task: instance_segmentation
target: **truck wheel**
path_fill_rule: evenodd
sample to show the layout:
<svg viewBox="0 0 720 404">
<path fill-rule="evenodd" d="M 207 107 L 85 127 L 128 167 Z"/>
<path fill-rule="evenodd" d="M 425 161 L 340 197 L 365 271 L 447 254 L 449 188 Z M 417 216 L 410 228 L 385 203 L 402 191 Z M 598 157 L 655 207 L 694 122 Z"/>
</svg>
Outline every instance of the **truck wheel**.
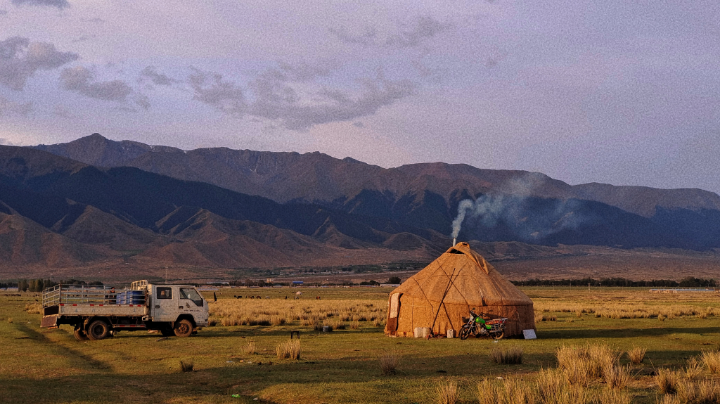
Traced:
<svg viewBox="0 0 720 404">
<path fill-rule="evenodd" d="M 110 334 L 110 327 L 105 321 L 101 320 L 94 320 L 88 327 L 87 331 L 87 335 L 90 340 L 101 340 L 107 338 Z"/>
<path fill-rule="evenodd" d="M 83 329 L 79 327 L 74 329 L 74 336 L 77 341 L 84 341 L 88 340 L 88 337 L 84 330 L 81 330 Z"/>
<path fill-rule="evenodd" d="M 174 334 L 178 337 L 187 337 L 191 335 L 193 328 L 192 324 L 188 319 L 183 319 L 176 323 L 174 329 Z"/>
</svg>

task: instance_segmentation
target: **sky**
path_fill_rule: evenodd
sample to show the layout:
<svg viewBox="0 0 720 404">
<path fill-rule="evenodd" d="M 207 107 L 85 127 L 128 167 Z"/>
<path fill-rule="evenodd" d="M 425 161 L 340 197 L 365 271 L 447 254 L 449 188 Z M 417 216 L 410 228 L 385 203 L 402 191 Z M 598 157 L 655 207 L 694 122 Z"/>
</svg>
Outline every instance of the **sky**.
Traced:
<svg viewBox="0 0 720 404">
<path fill-rule="evenodd" d="M 720 1 L 537 1 L 483 0 L 443 2 L 415 0 L 382 1 L 92 0 L 0 0 L 0 145 L 29 145 L 67 142 L 97 132 L 112 140 L 130 140 L 189 149 L 208 147 L 277 151 L 322 152 L 338 158 L 348 157 L 385 167 L 424 162 L 464 163 L 481 168 L 537 171 L 572 184 L 595 182 L 668 188 L 699 188 L 720 193 Z"/>
</svg>

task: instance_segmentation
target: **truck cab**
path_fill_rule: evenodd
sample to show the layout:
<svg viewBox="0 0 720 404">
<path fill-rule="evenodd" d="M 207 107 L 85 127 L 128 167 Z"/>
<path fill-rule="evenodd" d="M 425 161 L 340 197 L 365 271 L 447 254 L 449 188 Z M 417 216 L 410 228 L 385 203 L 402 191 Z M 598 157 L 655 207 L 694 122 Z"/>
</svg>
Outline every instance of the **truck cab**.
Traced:
<svg viewBox="0 0 720 404">
<path fill-rule="evenodd" d="M 161 285 L 147 284 L 147 297 L 149 310 L 149 314 L 145 320 L 155 322 L 174 322 L 185 317 L 192 319 L 196 327 L 202 327 L 207 326 L 208 320 L 208 308 L 207 302 L 197 290 L 193 286 L 181 285 Z"/>
</svg>

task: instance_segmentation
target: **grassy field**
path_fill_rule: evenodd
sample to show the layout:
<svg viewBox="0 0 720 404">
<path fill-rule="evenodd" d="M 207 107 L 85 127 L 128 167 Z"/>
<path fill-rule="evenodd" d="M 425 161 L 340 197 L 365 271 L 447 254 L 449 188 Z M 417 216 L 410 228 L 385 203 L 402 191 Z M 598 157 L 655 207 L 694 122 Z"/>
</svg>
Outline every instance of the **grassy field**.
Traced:
<svg viewBox="0 0 720 404">
<path fill-rule="evenodd" d="M 535 301 L 538 340 L 443 339 L 423 340 L 384 337 L 383 332 L 388 288 L 304 289 L 225 289 L 217 293 L 218 303 L 211 302 L 211 321 L 216 323 L 190 338 L 162 338 L 159 334 L 122 332 L 113 338 L 94 342 L 76 342 L 69 327 L 53 330 L 40 329 L 35 294 L 0 295 L 0 402 L 26 403 L 49 402 L 78 403 L 123 402 L 168 403 L 245 403 L 258 402 L 291 403 L 438 403 L 438 389 L 456 387 L 457 403 L 478 403 L 477 384 L 486 379 L 488 395 L 501 394 L 498 389 L 508 389 L 508 381 L 530 383 L 536 380 L 543 369 L 558 368 L 556 352 L 564 347 L 603 346 L 621 353 L 637 347 L 647 349 L 643 362 L 633 365 L 625 354 L 618 362 L 628 370 L 629 379 L 619 391 L 636 403 L 671 402 L 660 393 L 653 373 L 662 368 L 683 370 L 689 359 L 720 348 L 720 297 L 719 293 L 652 294 L 646 289 L 592 288 L 522 288 Z M 288 341 L 291 330 L 301 330 L 300 359 L 279 359 L 275 348 Z M 522 364 L 497 364 L 489 358 L 493 350 L 505 351 L 522 350 Z M 394 373 L 383 374 L 379 359 L 382 355 L 399 360 Z M 703 366 L 694 380 L 718 380 L 720 375 Z M 606 381 L 592 379 L 586 389 L 591 392 L 607 391 Z M 336 328 L 329 333 L 314 331 L 325 324 Z M 193 371 L 182 372 L 180 362 L 192 363 Z M 296 301 L 296 290 L 304 292 Z M 249 295 L 262 297 L 250 300 Z"/>
</svg>

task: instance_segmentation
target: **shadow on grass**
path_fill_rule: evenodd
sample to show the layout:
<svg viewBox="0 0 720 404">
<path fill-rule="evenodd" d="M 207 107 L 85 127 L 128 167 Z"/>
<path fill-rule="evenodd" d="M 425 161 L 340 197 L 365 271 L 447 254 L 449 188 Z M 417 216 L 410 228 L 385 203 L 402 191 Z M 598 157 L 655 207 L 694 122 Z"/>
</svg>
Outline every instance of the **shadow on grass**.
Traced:
<svg viewBox="0 0 720 404">
<path fill-rule="evenodd" d="M 79 351 L 48 340 L 44 334 L 23 324 L 16 324 L 16 329 L 26 335 L 28 338 L 45 345 L 52 352 L 68 359 L 72 366 L 85 369 L 108 370 L 112 368 L 105 362 L 93 358 Z"/>
</svg>

